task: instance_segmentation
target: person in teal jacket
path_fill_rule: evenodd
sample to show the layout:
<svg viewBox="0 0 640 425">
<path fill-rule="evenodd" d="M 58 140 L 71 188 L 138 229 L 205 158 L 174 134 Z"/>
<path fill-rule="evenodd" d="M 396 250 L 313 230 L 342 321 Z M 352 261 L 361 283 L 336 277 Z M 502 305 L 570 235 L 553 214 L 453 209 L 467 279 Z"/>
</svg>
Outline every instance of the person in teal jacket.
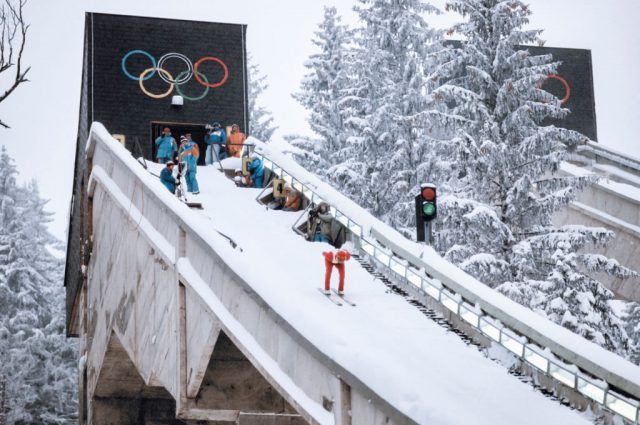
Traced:
<svg viewBox="0 0 640 425">
<path fill-rule="evenodd" d="M 157 161 L 163 164 L 173 159 L 178 149 L 175 139 L 172 137 L 170 128 L 166 127 L 163 131 L 163 134 L 155 140 Z"/>
<path fill-rule="evenodd" d="M 225 158 L 226 150 L 224 148 L 227 142 L 227 135 L 225 131 L 218 122 L 214 122 L 211 126 L 207 126 L 207 133 L 204 138 L 205 143 L 207 146 L 205 156 L 205 165 L 210 165 L 217 161 Z"/>
<path fill-rule="evenodd" d="M 248 169 L 251 174 L 251 178 L 254 183 L 256 188 L 263 188 L 264 169 L 263 162 L 258 155 L 254 151 L 251 155 L 252 162 L 249 164 Z"/>
<path fill-rule="evenodd" d="M 165 168 L 163 168 L 160 174 L 160 180 L 164 185 L 171 193 L 175 193 L 176 183 L 176 179 L 173 175 L 173 169 L 174 165 L 173 161 L 168 161 Z"/>
<path fill-rule="evenodd" d="M 187 187 L 187 191 L 195 194 L 199 194 L 199 186 L 196 178 L 197 168 L 197 162 L 200 155 L 198 144 L 191 139 L 191 133 L 186 133 L 186 140 L 180 145 L 179 155 L 180 161 L 186 163 L 187 169 L 185 176 Z"/>
</svg>

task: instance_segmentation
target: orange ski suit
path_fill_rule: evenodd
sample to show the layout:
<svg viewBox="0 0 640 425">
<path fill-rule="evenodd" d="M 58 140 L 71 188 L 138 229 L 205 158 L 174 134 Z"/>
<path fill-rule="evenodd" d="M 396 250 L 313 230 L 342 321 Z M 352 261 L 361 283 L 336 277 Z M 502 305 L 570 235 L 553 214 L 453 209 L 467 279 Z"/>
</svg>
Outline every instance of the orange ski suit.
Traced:
<svg viewBox="0 0 640 425">
<path fill-rule="evenodd" d="M 325 278 L 325 290 L 328 291 L 330 290 L 330 283 L 333 266 L 337 268 L 339 275 L 339 285 L 338 290 L 342 292 L 344 289 L 345 267 L 344 263 L 350 259 L 350 252 L 343 250 L 338 250 L 335 252 L 322 252 L 325 259 L 325 265 L 326 269 Z"/>
</svg>

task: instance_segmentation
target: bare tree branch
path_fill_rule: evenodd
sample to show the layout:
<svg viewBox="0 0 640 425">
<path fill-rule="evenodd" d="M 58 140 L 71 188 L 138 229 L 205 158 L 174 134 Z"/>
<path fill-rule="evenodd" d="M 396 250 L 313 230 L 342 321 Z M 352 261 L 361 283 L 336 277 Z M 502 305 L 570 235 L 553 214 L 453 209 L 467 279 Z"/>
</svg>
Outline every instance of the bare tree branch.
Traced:
<svg viewBox="0 0 640 425">
<path fill-rule="evenodd" d="M 13 81 L 0 97 L 0 103 L 11 95 L 20 84 L 28 82 L 27 75 L 31 68 L 30 66 L 23 70 L 22 63 L 23 55 L 26 41 L 26 37 L 29 26 L 24 20 L 23 9 L 28 0 L 4 0 L 4 3 L 0 9 L 0 74 L 9 70 L 15 66 L 15 76 Z M 7 124 L 0 120 L 0 127 L 9 128 Z"/>
</svg>

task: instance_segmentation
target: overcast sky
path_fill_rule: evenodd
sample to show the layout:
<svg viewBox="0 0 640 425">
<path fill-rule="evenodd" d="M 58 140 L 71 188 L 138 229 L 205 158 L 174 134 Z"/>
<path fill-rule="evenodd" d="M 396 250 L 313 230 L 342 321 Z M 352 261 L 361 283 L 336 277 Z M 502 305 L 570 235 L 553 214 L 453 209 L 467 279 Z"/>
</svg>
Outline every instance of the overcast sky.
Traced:
<svg viewBox="0 0 640 425">
<path fill-rule="evenodd" d="M 37 178 L 43 196 L 50 200 L 49 209 L 57 214 L 51 229 L 55 235 L 66 240 L 65 234 L 72 181 L 74 153 L 78 119 L 84 16 L 85 11 L 248 24 L 247 46 L 271 85 L 260 102 L 273 112 L 280 134 L 295 133 L 309 134 L 305 112 L 291 97 L 305 71 L 303 63 L 314 50 L 310 41 L 318 23 L 323 19 L 323 5 L 334 5 L 347 23 L 356 24 L 355 14 L 351 11 L 354 0 L 181 0 L 30 0 L 24 12 L 31 25 L 25 54 L 26 64 L 31 65 L 30 82 L 22 86 L 7 100 L 0 104 L 0 118 L 11 125 L 11 130 L 0 130 L 0 140 L 16 160 L 21 180 Z M 591 49 L 593 59 L 597 122 L 599 142 L 640 158 L 640 92 L 637 87 L 640 70 L 640 0 L 530 0 L 533 15 L 531 28 L 543 28 L 547 46 Z M 429 21 L 435 26 L 447 27 L 460 18 L 454 15 L 445 15 Z M 433 0 L 433 4 L 442 8 L 445 0 Z"/>
</svg>

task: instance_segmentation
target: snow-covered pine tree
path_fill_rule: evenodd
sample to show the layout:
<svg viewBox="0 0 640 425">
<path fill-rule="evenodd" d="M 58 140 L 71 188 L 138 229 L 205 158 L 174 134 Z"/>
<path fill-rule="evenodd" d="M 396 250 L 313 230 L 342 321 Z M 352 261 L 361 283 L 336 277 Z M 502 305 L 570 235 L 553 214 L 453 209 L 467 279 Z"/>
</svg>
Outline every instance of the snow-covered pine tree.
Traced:
<svg viewBox="0 0 640 425">
<path fill-rule="evenodd" d="M 264 91 L 269 87 L 266 81 L 267 77 L 261 74 L 259 67 L 253 60 L 250 55 L 248 58 L 248 103 L 249 115 L 250 135 L 264 142 L 268 142 L 271 138 L 274 132 L 278 127 L 273 125 L 274 118 L 269 110 L 264 107 L 259 105 L 259 98 Z"/>
<path fill-rule="evenodd" d="M 49 252 L 50 247 L 59 247 L 59 242 L 49 234 L 46 226 L 52 215 L 44 210 L 45 202 L 40 197 L 35 182 L 23 187 L 16 185 L 16 168 L 3 146 L 0 156 L 0 391 L 0 421 L 7 425 L 31 423 L 54 424 L 72 423 L 76 417 L 76 370 L 75 351 L 71 342 L 66 339 L 64 331 L 63 296 L 62 287 L 63 263 Z"/>
<path fill-rule="evenodd" d="M 626 333 L 608 303 L 613 294 L 586 273 L 602 271 L 625 277 L 633 273 L 607 258 L 586 253 L 590 247 L 604 244 L 614 235 L 605 229 L 580 226 L 553 226 L 552 214 L 565 207 L 574 199 L 576 192 L 591 182 L 590 178 L 562 176 L 558 171 L 567 151 L 586 141 L 586 137 L 574 131 L 543 124 L 546 117 L 562 118 L 569 112 L 562 108 L 558 99 L 539 87 L 549 74 L 555 73 L 558 65 L 550 55 L 532 55 L 524 45 L 541 42 L 538 30 L 523 30 L 531 14 L 529 7 L 521 0 L 449 0 L 446 8 L 459 13 L 468 20 L 455 26 L 454 30 L 464 38 L 457 59 L 441 66 L 437 73 L 443 83 L 434 93 L 448 108 L 447 117 L 457 120 L 456 138 L 439 144 L 437 149 L 447 167 L 439 172 L 440 176 L 448 175 L 448 181 L 441 181 L 440 219 L 437 223 L 437 247 L 445 256 L 482 281 L 581 335 L 617 353 L 626 354 Z"/>
<path fill-rule="evenodd" d="M 321 51 L 310 56 L 305 66 L 310 72 L 304 76 L 299 92 L 292 96 L 309 111 L 309 123 L 312 130 L 319 135 L 320 139 L 293 138 L 294 146 L 301 149 L 293 156 L 302 165 L 321 175 L 330 167 L 353 155 L 345 141 L 342 116 L 339 104 L 344 89 L 348 81 L 346 65 L 347 45 L 354 32 L 343 25 L 335 7 L 324 7 L 324 18 L 315 34 L 313 42 Z"/>
<path fill-rule="evenodd" d="M 352 145 L 354 154 L 346 158 L 329 170 L 329 177 L 333 183 L 376 215 L 401 230 L 410 225 L 413 218 L 412 193 L 419 183 L 419 168 L 428 154 L 429 129 L 433 126 L 429 110 L 431 88 L 425 74 L 433 65 L 432 60 L 439 59 L 441 33 L 428 26 L 424 14 L 438 13 L 437 9 L 422 0 L 359 0 L 356 10 L 362 23 L 355 40 L 355 45 L 348 57 L 349 71 L 349 83 L 340 102 L 346 134 L 345 140 Z"/>
<path fill-rule="evenodd" d="M 634 302 L 628 304 L 625 313 L 623 320 L 625 324 L 625 329 L 629 337 L 631 347 L 630 352 L 630 360 L 636 364 L 640 364 L 640 303 Z"/>
</svg>

